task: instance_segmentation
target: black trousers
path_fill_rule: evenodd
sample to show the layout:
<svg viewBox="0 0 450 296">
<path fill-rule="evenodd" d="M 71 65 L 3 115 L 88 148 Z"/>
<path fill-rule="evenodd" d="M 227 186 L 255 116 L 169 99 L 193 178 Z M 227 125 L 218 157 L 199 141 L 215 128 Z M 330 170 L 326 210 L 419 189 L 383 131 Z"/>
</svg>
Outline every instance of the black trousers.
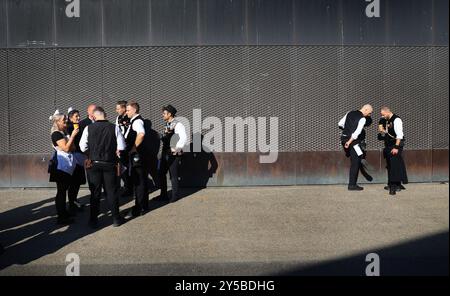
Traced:
<svg viewBox="0 0 450 296">
<path fill-rule="evenodd" d="M 349 157 L 351 162 L 349 174 L 349 181 L 348 186 L 353 186 L 357 184 L 358 177 L 359 171 L 361 167 L 361 162 L 363 155 L 359 156 L 357 154 L 353 146 L 359 143 L 355 142 L 347 149 L 344 146 L 345 144 L 348 139 L 344 138 L 342 140 L 342 144 L 347 157 Z"/>
<path fill-rule="evenodd" d="M 406 167 L 402 155 L 403 151 L 403 147 L 399 147 L 397 155 L 392 155 L 391 151 L 393 148 L 393 146 L 388 146 L 384 148 L 383 153 L 386 160 L 386 166 L 388 173 L 388 185 L 401 185 L 401 183 L 407 184 L 408 182 Z"/>
<path fill-rule="evenodd" d="M 163 152 L 160 165 L 159 176 L 159 182 L 161 190 L 161 196 L 166 197 L 167 195 L 167 178 L 166 176 L 168 171 L 169 171 L 172 187 L 172 195 L 171 199 L 175 201 L 180 198 L 179 193 L 179 179 L 178 181 L 179 173 L 179 167 L 181 162 L 182 156 L 177 155 L 173 155 L 167 152 Z"/>
<path fill-rule="evenodd" d="M 91 220 L 96 220 L 99 214 L 100 208 L 100 202 L 102 190 L 102 186 L 104 189 L 106 194 L 106 198 L 112 214 L 113 218 L 119 218 L 119 199 L 117 194 L 118 188 L 117 178 L 116 173 L 116 168 L 114 164 L 103 164 L 93 163 L 92 167 L 88 169 L 89 173 L 89 178 L 93 188 L 93 192 L 91 192 L 91 202 L 90 200 L 91 208 Z"/>
<path fill-rule="evenodd" d="M 138 167 L 131 167 L 131 179 L 134 187 L 135 203 L 135 210 L 139 211 L 140 210 L 148 210 L 149 206 L 149 198 L 147 182 L 148 174 L 148 169 L 145 158 L 142 161 L 142 165 Z"/>
<path fill-rule="evenodd" d="M 129 192 L 131 192 L 134 190 L 133 186 L 132 177 L 130 176 L 129 157 L 125 155 L 123 155 L 121 159 L 121 165 L 126 167 L 127 169 L 121 174 L 120 179 L 123 181 L 125 190 Z"/>
<path fill-rule="evenodd" d="M 67 195 L 69 195 L 69 202 L 75 201 L 80 187 L 80 184 L 74 182 L 68 177 L 60 181 L 56 182 L 57 186 L 57 193 L 55 199 L 55 203 L 58 217 L 63 218 L 68 217 L 68 213 L 66 207 L 66 203 Z"/>
</svg>

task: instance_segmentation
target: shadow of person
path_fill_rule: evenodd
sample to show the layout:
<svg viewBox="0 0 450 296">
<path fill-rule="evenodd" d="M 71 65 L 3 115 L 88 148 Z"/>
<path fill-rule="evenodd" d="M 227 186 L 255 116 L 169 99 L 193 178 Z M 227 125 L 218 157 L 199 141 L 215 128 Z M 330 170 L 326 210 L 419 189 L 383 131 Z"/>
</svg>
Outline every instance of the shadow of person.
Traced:
<svg viewBox="0 0 450 296">
<path fill-rule="evenodd" d="M 150 178 L 147 179 L 148 189 L 149 194 L 159 189 L 158 182 L 158 169 L 157 171 L 158 163 L 158 155 L 160 148 L 160 136 L 158 132 L 152 128 L 152 122 L 148 119 L 144 119 L 144 126 L 146 133 L 144 139 L 143 146 L 145 150 L 145 161 L 148 166 L 148 171 Z"/>
<path fill-rule="evenodd" d="M 0 214 L 0 240 L 4 248 L 4 253 L 0 258 L 0 270 L 4 269 L 15 264 L 26 264 L 52 253 L 71 243 L 111 225 L 112 220 L 105 200 L 102 199 L 100 205 L 101 212 L 99 219 L 98 227 L 94 229 L 88 226 L 89 215 L 90 211 L 89 206 L 85 206 L 83 212 L 79 212 L 75 218 L 75 223 L 67 226 L 56 225 L 56 211 L 54 203 L 54 198 L 47 198 L 40 201 L 32 203 L 9 210 Z M 78 198 L 78 201 L 83 204 L 88 204 L 90 195 L 86 195 Z M 129 202 L 129 200 L 121 198 L 120 203 L 122 205 Z"/>
<path fill-rule="evenodd" d="M 193 194 L 201 189 L 206 188 L 210 178 L 212 178 L 216 172 L 218 167 L 218 163 L 213 153 L 205 150 L 203 146 L 200 147 L 200 151 L 194 151 L 194 144 L 190 143 L 190 152 L 184 153 L 181 162 L 179 174 L 180 178 L 179 189 L 180 187 L 179 200 Z M 200 139 L 202 144 L 204 136 L 199 133 L 192 135 L 192 139 L 196 139 L 196 137 Z"/>
</svg>

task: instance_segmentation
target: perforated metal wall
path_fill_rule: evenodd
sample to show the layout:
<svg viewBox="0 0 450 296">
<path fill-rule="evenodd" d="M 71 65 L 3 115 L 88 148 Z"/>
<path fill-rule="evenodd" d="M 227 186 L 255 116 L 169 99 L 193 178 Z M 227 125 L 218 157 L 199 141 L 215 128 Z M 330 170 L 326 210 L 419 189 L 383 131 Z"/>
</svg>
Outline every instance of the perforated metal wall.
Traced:
<svg viewBox="0 0 450 296">
<path fill-rule="evenodd" d="M 46 153 L 51 151 L 48 116 L 57 108 L 65 111 L 69 105 L 81 110 L 84 117 L 86 105 L 91 102 L 102 104 L 113 119 L 115 101 L 135 99 L 140 103 L 143 115 L 153 121 L 155 130 L 161 130 L 160 106 L 170 103 L 177 107 L 180 116 L 192 119 L 192 109 L 201 108 L 203 118 L 210 116 L 224 117 L 279 116 L 279 151 L 334 151 L 340 149 L 337 122 L 347 111 L 358 108 L 365 103 L 371 103 L 375 106 L 374 125 L 368 129 L 369 149 L 376 150 L 382 147 L 376 139 L 376 126 L 380 106 L 388 105 L 404 119 L 408 149 L 448 148 L 448 47 L 280 46 L 213 46 L 208 47 L 150 47 L 104 48 L 28 49 L 12 49 L 0 51 L 0 98 L 2 105 L 10 108 L 0 110 L 0 153 Z"/>
<path fill-rule="evenodd" d="M 0 106 L 2 106 L 0 109 L 0 154 L 7 154 L 9 149 L 9 129 L 8 106 L 8 87 L 7 78 L 8 80 L 7 73 L 7 54 L 6 50 L 0 50 Z"/>
</svg>

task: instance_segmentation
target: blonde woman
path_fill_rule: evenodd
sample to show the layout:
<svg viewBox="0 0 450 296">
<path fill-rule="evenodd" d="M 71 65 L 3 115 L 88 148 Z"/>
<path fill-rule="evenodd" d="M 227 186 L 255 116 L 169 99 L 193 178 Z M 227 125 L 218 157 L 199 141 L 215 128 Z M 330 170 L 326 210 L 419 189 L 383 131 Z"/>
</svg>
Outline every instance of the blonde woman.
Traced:
<svg viewBox="0 0 450 296">
<path fill-rule="evenodd" d="M 51 134 L 52 143 L 55 151 L 53 157 L 54 161 L 56 161 L 56 166 L 50 170 L 50 182 L 56 182 L 57 186 L 57 193 L 55 198 L 55 202 L 57 213 L 57 223 L 63 225 L 69 224 L 73 222 L 69 214 L 66 209 L 66 201 L 67 193 L 76 183 L 73 179 L 73 174 L 76 167 L 76 161 L 75 161 L 72 153 L 75 149 L 74 140 L 80 129 L 74 129 L 70 136 L 66 135 L 67 121 L 66 116 L 57 110 L 50 118 L 52 123 Z"/>
</svg>

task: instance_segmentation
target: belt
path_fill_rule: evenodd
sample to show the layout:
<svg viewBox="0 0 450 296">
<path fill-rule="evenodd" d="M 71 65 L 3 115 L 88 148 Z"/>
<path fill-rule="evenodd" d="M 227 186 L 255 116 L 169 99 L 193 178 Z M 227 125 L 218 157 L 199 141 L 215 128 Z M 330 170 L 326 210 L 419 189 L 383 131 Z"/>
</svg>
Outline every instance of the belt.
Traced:
<svg viewBox="0 0 450 296">
<path fill-rule="evenodd" d="M 115 165 L 115 162 L 99 161 L 96 160 L 92 161 L 94 164 L 98 164 L 111 165 Z"/>
</svg>

